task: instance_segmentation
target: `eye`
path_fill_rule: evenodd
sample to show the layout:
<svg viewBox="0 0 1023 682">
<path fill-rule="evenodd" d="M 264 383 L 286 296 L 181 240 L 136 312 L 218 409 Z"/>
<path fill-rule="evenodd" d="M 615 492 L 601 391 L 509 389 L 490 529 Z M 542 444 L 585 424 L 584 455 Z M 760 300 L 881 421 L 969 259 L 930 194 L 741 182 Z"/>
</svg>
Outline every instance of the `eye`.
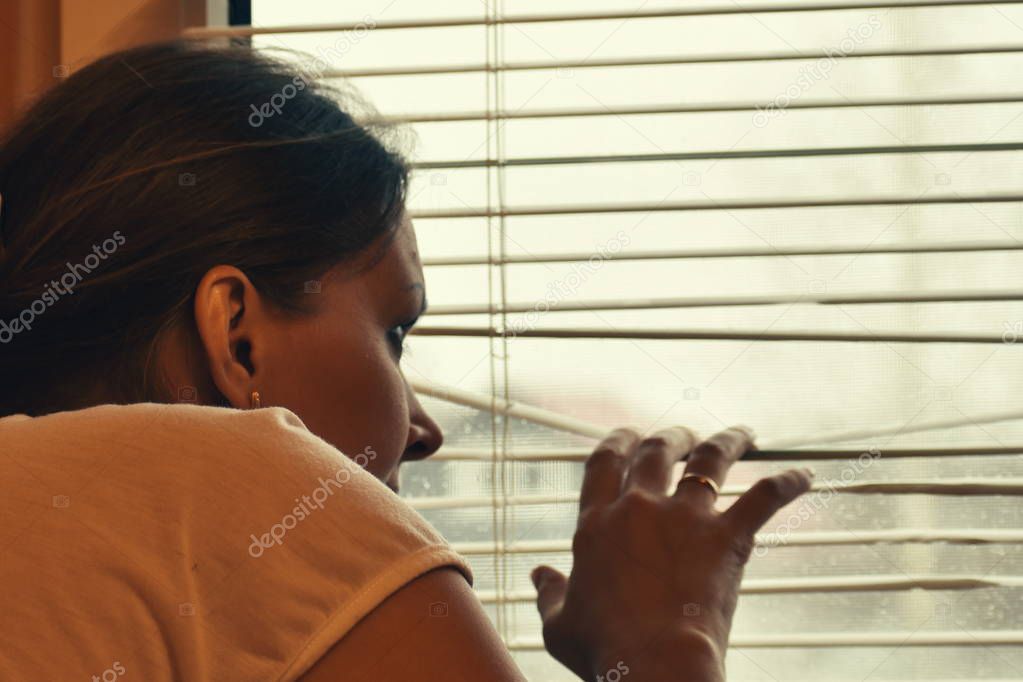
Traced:
<svg viewBox="0 0 1023 682">
<path fill-rule="evenodd" d="M 392 327 L 388 332 L 388 337 L 396 353 L 397 357 L 402 357 L 403 353 L 409 351 L 408 345 L 404 342 L 409 331 L 415 323 L 415 321 Z"/>
</svg>

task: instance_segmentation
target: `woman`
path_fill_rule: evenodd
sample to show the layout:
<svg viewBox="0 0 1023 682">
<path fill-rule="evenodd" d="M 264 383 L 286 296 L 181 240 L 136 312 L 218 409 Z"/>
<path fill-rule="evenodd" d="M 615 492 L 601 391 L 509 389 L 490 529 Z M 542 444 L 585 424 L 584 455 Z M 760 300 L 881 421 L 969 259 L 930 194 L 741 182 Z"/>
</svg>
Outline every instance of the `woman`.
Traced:
<svg viewBox="0 0 1023 682">
<path fill-rule="evenodd" d="M 404 210 L 407 164 L 376 132 L 356 124 L 324 86 L 308 82 L 291 67 L 247 50 L 168 44 L 135 49 L 98 60 L 46 94 L 9 134 L 0 151 L 0 378 L 0 481 L 10 494 L 2 505 L 0 578 L 10 599 L 0 611 L 2 679 L 117 678 L 156 680 L 522 680 L 470 588 L 470 568 L 425 521 L 396 496 L 400 463 L 429 457 L 443 438 L 398 369 L 403 339 L 427 305 L 413 227 Z M 737 588 L 756 531 L 779 509 L 809 488 L 809 472 L 795 470 L 761 481 L 722 514 L 712 506 L 730 465 L 753 445 L 751 432 L 738 426 L 702 441 L 680 426 L 644 437 L 632 428 L 613 430 L 587 461 L 570 577 L 542 565 L 533 574 L 547 649 L 584 680 L 600 680 L 615 671 L 636 680 L 720 680 Z M 250 112 L 280 92 L 283 104 L 253 123 Z M 687 474 L 668 492 L 672 465 L 687 459 Z"/>
</svg>

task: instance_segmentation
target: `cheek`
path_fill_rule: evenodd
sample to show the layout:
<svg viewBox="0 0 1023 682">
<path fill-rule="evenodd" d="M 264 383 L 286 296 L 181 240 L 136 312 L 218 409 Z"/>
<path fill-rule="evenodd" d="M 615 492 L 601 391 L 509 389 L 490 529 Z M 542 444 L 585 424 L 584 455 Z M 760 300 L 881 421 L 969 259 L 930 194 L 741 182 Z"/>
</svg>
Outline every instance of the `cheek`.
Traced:
<svg viewBox="0 0 1023 682">
<path fill-rule="evenodd" d="M 366 467 L 373 475 L 383 480 L 397 467 L 405 448 L 409 426 L 409 414 L 403 378 L 385 346 L 375 345 L 363 338 L 364 343 L 342 347 L 333 343 L 329 352 L 293 353 L 297 371 L 281 379 L 282 397 L 287 396 L 287 403 L 281 402 L 299 416 L 311 431 Z M 365 452 L 365 459 L 356 456 Z"/>
<path fill-rule="evenodd" d="M 384 358 L 376 372 L 367 372 L 360 384 L 366 388 L 365 398 L 353 397 L 359 404 L 351 407 L 351 413 L 356 414 L 370 433 L 366 437 L 368 446 L 377 454 L 366 463 L 366 469 L 376 477 L 385 480 L 398 466 L 405 449 L 409 427 L 409 412 L 405 396 L 404 381 L 391 358 Z"/>
</svg>

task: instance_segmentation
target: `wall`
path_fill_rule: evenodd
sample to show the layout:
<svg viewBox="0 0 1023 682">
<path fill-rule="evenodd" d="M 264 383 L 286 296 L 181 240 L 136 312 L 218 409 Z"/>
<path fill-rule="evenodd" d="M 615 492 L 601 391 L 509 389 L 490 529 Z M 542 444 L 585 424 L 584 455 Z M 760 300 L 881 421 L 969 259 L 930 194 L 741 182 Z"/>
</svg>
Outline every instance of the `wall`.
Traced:
<svg viewBox="0 0 1023 682">
<path fill-rule="evenodd" d="M 174 38 L 184 27 L 206 24 L 208 0 L 4 0 L 0 5 L 0 129 L 6 128 L 31 101 L 62 77 L 105 53 L 140 44 Z"/>
</svg>

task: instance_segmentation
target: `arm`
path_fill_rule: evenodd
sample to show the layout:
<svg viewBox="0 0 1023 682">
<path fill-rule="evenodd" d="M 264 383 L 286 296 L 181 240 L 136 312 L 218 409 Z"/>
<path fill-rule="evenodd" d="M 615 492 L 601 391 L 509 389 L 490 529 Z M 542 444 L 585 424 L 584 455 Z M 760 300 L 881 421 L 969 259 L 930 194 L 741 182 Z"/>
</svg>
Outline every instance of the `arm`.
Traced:
<svg viewBox="0 0 1023 682">
<path fill-rule="evenodd" d="M 673 681 L 680 680 L 706 682 L 725 682 L 724 652 L 712 638 L 692 629 L 679 628 L 673 632 L 664 632 L 646 641 L 643 645 L 629 649 L 616 647 L 594 657 L 594 676 L 583 678 L 603 682 L 629 675 L 631 680 L 648 681 Z"/>
<path fill-rule="evenodd" d="M 302 682 L 392 682 L 418 680 L 521 682 L 525 680 L 465 579 L 454 569 L 442 568 L 428 572 L 393 594 L 361 621 L 302 677 Z M 447 615 L 430 615 L 445 611 L 436 604 L 445 604 Z"/>
<path fill-rule="evenodd" d="M 533 571 L 547 651 L 585 681 L 606 682 L 625 676 L 636 682 L 724 682 L 724 657 L 743 568 L 752 550 L 754 534 L 776 511 L 811 487 L 808 471 L 790 471 L 761 480 L 724 512 L 714 510 L 715 486 L 681 481 L 673 495 L 665 495 L 676 461 L 687 460 L 686 471 L 710 478 L 720 487 L 731 464 L 752 447 L 752 437 L 743 429 L 730 429 L 699 444 L 688 430 L 668 429 L 643 440 L 634 430 L 616 430 L 599 445 L 589 460 L 580 495 L 581 514 L 573 542 L 573 568 L 569 577 L 547 566 Z M 454 569 L 437 569 L 406 585 L 365 618 L 303 677 L 303 682 L 392 682 L 426 679 L 499 682 L 525 681 L 467 583 Z M 446 616 L 431 616 L 431 605 L 445 604 Z"/>
</svg>

